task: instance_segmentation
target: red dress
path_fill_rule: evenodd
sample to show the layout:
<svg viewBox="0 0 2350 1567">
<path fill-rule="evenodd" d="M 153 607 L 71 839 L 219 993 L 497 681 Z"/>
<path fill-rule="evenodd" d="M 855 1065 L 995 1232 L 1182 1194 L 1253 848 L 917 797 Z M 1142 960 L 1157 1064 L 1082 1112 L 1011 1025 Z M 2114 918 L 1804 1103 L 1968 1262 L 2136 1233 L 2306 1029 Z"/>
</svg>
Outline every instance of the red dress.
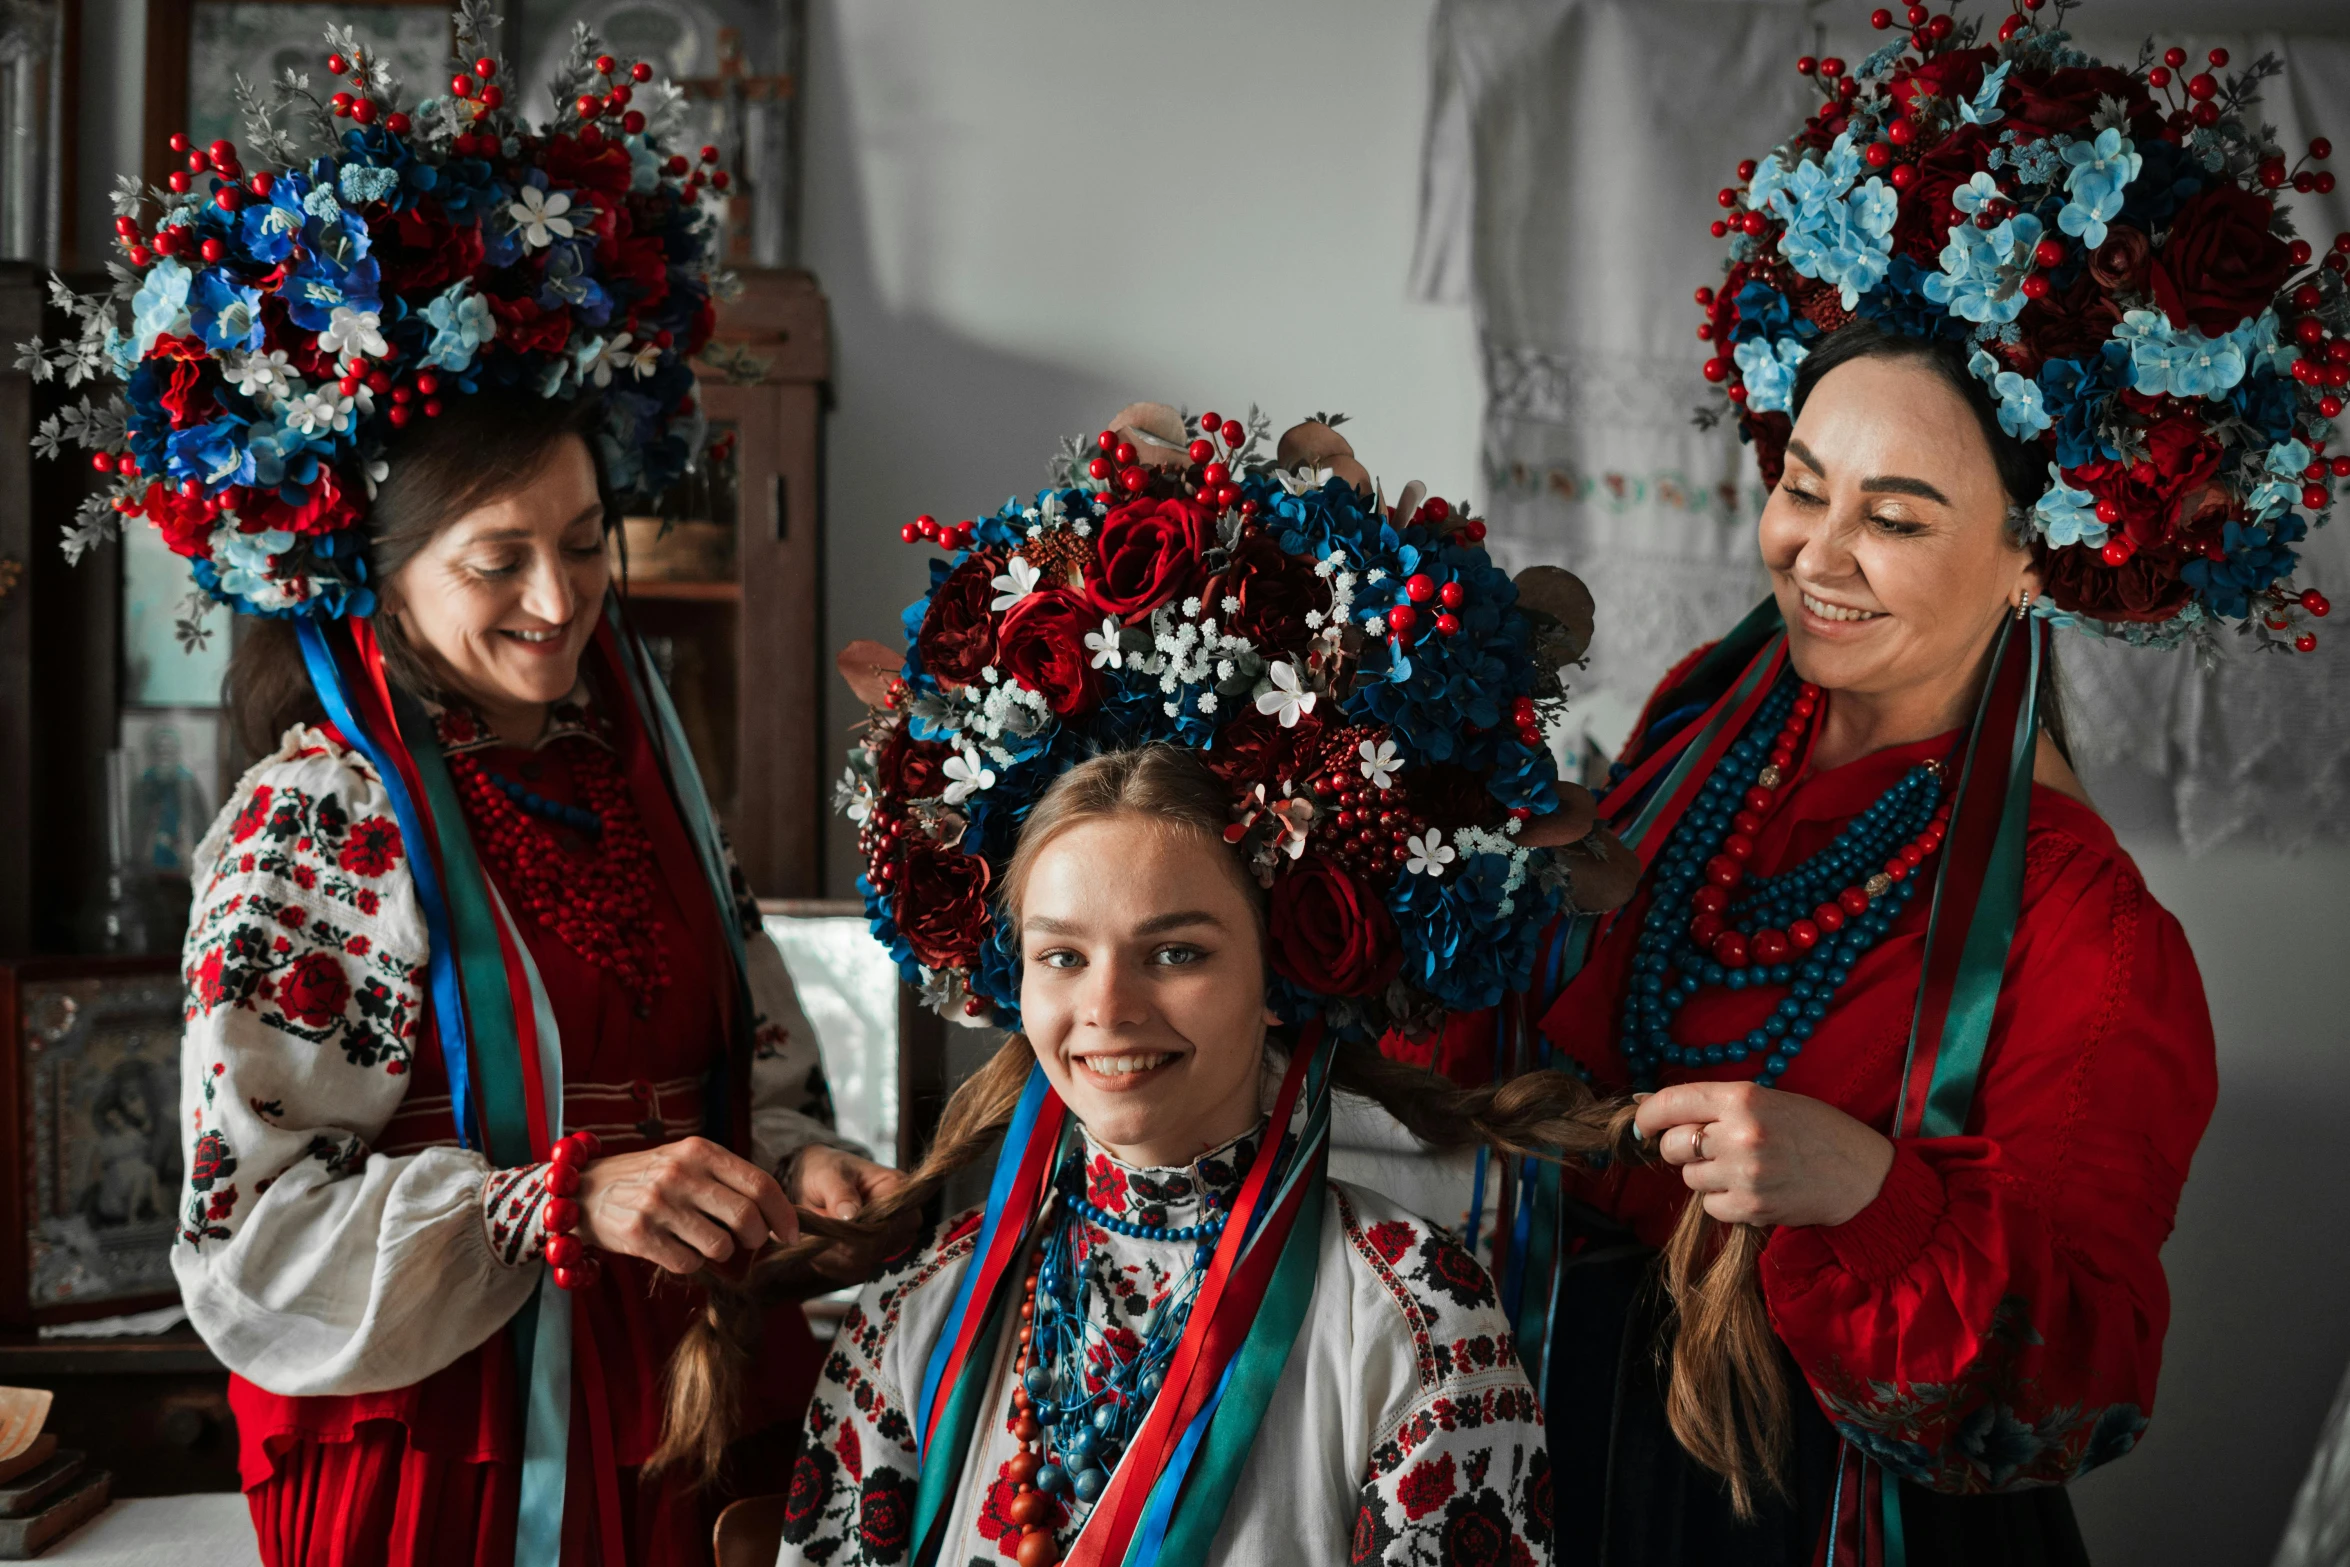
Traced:
<svg viewBox="0 0 2350 1567">
<path fill-rule="evenodd" d="M 1844 1225 L 1777 1229 L 1763 1254 L 1760 1278 L 1773 1327 L 1833 1429 L 1913 1486 L 1949 1497 L 2059 1484 L 2130 1450 L 2152 1405 L 2170 1303 L 2159 1254 L 2217 1091 L 2214 1040 L 2196 965 L 2178 922 L 2158 905 L 2100 817 L 2071 798 L 2036 784 L 2031 797 L 2021 911 L 1965 1136 L 1900 1140 L 1879 1196 Z M 1919 896 L 1861 961 L 1778 1086 L 1828 1102 L 1880 1130 L 1890 1124 L 1916 998 L 1930 899 Z M 1953 753 L 1956 733 L 1870 755 L 1788 787 L 1757 840 L 1750 873 L 1767 877 L 1812 856 L 1920 761 Z M 1648 895 L 1644 889 L 1541 1018 L 1545 1036 L 1584 1065 L 1603 1092 L 1622 1091 L 1631 1076 L 1619 1049 L 1625 985 Z M 1571 1168 L 1564 1193 L 1653 1248 L 1667 1239 L 1688 1196 L 1676 1168 L 1621 1165 L 1605 1171 Z M 1782 991 L 1704 989 L 1688 999 L 1672 1030 L 1683 1044 L 1730 1039 L 1764 1023 Z M 1664 1082 L 1753 1079 L 1751 1065 L 1667 1070 Z M 1560 1425 L 1581 1415 L 1552 1407 L 1554 1450 L 1575 1445 Z"/>
<path fill-rule="evenodd" d="M 281 1397 L 234 1376 L 229 1393 L 239 1432 L 241 1473 L 264 1561 L 272 1567 L 364 1567 L 513 1561 L 523 1432 L 513 1339 L 503 1331 L 434 1375 L 408 1387 L 351 1396 Z M 612 742 L 661 871 L 651 892 L 671 975 L 644 1015 L 612 973 L 580 956 L 555 932 L 518 911 L 517 923 L 542 978 L 562 1038 L 567 1125 L 596 1130 L 607 1154 L 628 1152 L 702 1131 L 702 1077 L 724 1045 L 734 1003 L 729 959 L 706 882 L 640 733 L 618 724 Z M 700 1293 L 647 1263 L 607 1255 L 600 1282 L 575 1296 L 572 1414 L 562 1560 L 601 1567 L 698 1567 L 708 1561 L 716 1494 L 696 1495 L 672 1477 L 639 1485 L 636 1471 L 659 1441 L 661 1372 L 698 1307 Z M 813 1385 L 821 1354 L 797 1305 L 778 1309 L 769 1320 L 742 1428 L 789 1442 Z M 572 768 L 605 739 L 563 713 L 535 751 L 486 744 L 459 713 L 443 717 L 444 746 L 554 801 L 581 803 Z M 447 1083 L 436 1049 L 418 1050 L 409 1094 L 376 1151 L 393 1155 L 452 1140 Z M 483 864 L 510 909 L 522 910 L 519 890 L 485 854 Z M 625 1546 L 612 1546 L 606 1520 L 615 1520 Z M 742 1105 L 748 1082 L 738 1072 L 734 1103 Z"/>
</svg>

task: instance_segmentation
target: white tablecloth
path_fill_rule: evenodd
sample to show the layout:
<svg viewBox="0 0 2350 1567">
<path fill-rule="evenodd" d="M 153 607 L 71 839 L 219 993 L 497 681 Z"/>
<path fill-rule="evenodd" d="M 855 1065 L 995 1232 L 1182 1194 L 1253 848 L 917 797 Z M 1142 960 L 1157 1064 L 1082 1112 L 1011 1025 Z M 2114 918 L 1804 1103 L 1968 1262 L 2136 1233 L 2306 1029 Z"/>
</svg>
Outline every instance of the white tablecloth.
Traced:
<svg viewBox="0 0 2350 1567">
<path fill-rule="evenodd" d="M 261 1567 L 246 1497 L 233 1492 L 115 1501 L 105 1512 L 41 1554 L 36 1560 L 90 1567 Z"/>
</svg>

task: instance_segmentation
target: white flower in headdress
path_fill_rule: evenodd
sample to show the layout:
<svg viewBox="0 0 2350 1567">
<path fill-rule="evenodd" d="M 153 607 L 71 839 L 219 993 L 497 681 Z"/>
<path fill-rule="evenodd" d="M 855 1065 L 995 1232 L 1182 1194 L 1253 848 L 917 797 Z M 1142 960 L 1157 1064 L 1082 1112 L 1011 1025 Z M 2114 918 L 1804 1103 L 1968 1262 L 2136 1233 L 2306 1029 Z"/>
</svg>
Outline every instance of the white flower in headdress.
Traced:
<svg viewBox="0 0 2350 1567">
<path fill-rule="evenodd" d="M 1015 556 L 1008 561 L 1006 571 L 992 578 L 991 585 L 997 592 L 997 596 L 991 603 L 991 610 L 998 612 L 1009 609 L 1035 590 L 1041 579 L 1040 571 L 1023 557 Z"/>
<path fill-rule="evenodd" d="M 1391 789 L 1399 762 L 1395 744 L 1390 740 L 1383 739 L 1375 743 L 1366 739 L 1358 747 L 1362 775 L 1376 788 L 1383 791 Z"/>
<path fill-rule="evenodd" d="M 1297 496 L 1320 491 L 1336 473 L 1330 468 L 1301 464 L 1296 469 L 1276 468 L 1273 474 L 1288 495 Z"/>
<path fill-rule="evenodd" d="M 232 360 L 224 370 L 224 376 L 239 392 L 269 408 L 290 391 L 290 368 L 286 351 L 272 350 L 265 354 L 248 354 Z"/>
<path fill-rule="evenodd" d="M 590 381 L 599 388 L 609 386 L 616 371 L 629 369 L 633 360 L 629 350 L 630 336 L 624 332 L 609 340 L 591 336 L 574 351 L 582 382 Z"/>
<path fill-rule="evenodd" d="M 1407 847 L 1410 856 L 1405 867 L 1410 874 L 1442 875 L 1442 867 L 1455 859 L 1455 850 L 1441 842 L 1440 834 L 1432 827 L 1426 833 L 1407 837 Z"/>
<path fill-rule="evenodd" d="M 997 779 L 974 748 L 965 747 L 959 754 L 951 756 L 944 763 L 943 772 L 950 781 L 944 791 L 944 798 L 949 805 L 961 805 L 974 794 L 990 789 Z"/>
<path fill-rule="evenodd" d="M 380 459 L 365 462 L 362 471 L 367 493 L 371 500 L 375 497 L 381 483 L 388 477 L 389 467 L 388 462 Z"/>
<path fill-rule="evenodd" d="M 389 345 L 380 330 L 381 318 L 379 312 L 354 309 L 346 305 L 338 305 L 331 310 L 328 327 L 319 334 L 317 341 L 321 352 L 339 355 L 346 363 L 362 356 L 380 358 L 389 353 Z"/>
<path fill-rule="evenodd" d="M 851 822 L 861 826 L 871 818 L 874 803 L 869 789 L 852 766 L 846 769 L 835 787 L 835 798 Z"/>
<path fill-rule="evenodd" d="M 517 190 L 517 200 L 509 204 L 509 213 L 527 249 L 545 248 L 556 238 L 571 239 L 575 232 L 574 225 L 568 215 L 572 206 L 571 196 L 565 192 L 544 192 L 526 183 Z"/>
<path fill-rule="evenodd" d="M 349 404 L 333 386 L 307 392 L 291 401 L 286 411 L 285 423 L 306 435 L 317 436 L 333 431 Z"/>
<path fill-rule="evenodd" d="M 1086 647 L 1092 654 L 1091 667 L 1096 668 L 1122 669 L 1124 665 L 1124 657 L 1119 645 L 1121 630 L 1120 622 L 1113 616 L 1105 616 L 1100 631 L 1087 633 L 1083 639 Z"/>
<path fill-rule="evenodd" d="M 1294 728 L 1302 714 L 1311 714 L 1317 699 L 1314 692 L 1302 688 L 1296 668 L 1288 661 L 1273 661 L 1267 671 L 1271 688 L 1256 695 L 1256 705 L 1260 714 L 1277 715 L 1281 728 Z"/>
</svg>

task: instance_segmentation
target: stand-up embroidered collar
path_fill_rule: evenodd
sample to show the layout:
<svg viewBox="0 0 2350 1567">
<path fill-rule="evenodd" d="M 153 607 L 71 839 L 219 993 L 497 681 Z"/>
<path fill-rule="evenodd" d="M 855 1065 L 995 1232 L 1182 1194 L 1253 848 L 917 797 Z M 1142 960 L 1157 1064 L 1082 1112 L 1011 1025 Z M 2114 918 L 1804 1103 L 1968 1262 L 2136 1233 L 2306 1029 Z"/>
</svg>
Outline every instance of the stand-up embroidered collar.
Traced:
<svg viewBox="0 0 2350 1567">
<path fill-rule="evenodd" d="M 443 700 L 427 700 L 424 704 L 445 754 L 459 755 L 506 746 L 478 710 L 462 698 L 453 697 Z M 580 736 L 608 750 L 614 749 L 605 721 L 595 708 L 591 689 L 584 675 L 566 697 L 550 705 L 547 725 L 537 740 L 523 749 L 540 750 L 566 737 Z"/>
<path fill-rule="evenodd" d="M 1263 1135 L 1266 1124 L 1262 1121 L 1248 1132 L 1206 1152 L 1190 1165 L 1139 1168 L 1116 1158 L 1085 1132 L 1081 1149 L 1082 1163 L 1065 1164 L 1059 1180 L 1065 1193 L 1083 1197 L 1108 1213 L 1154 1227 L 1182 1226 L 1200 1222 L 1210 1214 L 1206 1196 L 1215 1194 L 1217 1211 L 1228 1212 L 1245 1179 Z"/>
</svg>

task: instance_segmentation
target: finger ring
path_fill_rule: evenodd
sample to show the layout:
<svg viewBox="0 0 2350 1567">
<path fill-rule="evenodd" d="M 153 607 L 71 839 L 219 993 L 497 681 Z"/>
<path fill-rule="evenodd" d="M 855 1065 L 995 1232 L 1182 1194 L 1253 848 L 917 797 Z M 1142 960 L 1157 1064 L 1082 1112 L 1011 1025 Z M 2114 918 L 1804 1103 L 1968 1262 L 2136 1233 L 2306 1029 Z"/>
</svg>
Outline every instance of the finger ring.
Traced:
<svg viewBox="0 0 2350 1567">
<path fill-rule="evenodd" d="M 1707 1157 L 1704 1151 L 1705 1126 L 1701 1125 L 1693 1126 L 1690 1162 L 1704 1162 Z"/>
</svg>

